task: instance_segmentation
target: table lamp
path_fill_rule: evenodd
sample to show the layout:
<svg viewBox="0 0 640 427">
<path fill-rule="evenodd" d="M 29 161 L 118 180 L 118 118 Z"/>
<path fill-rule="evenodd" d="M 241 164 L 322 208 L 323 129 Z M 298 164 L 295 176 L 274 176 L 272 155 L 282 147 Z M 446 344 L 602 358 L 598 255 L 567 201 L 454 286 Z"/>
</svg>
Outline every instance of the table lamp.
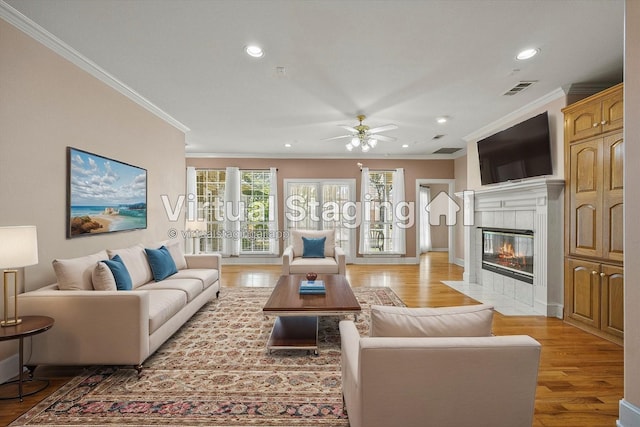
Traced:
<svg viewBox="0 0 640 427">
<path fill-rule="evenodd" d="M 18 316 L 17 300 L 18 290 L 18 282 L 17 269 L 39 263 L 38 262 L 37 235 L 36 226 L 10 226 L 6 227 L 0 227 L 0 269 L 4 269 L 4 308 L 3 319 L 0 323 L 0 326 L 14 326 L 20 324 L 21 320 Z M 13 276 L 14 298 L 14 303 L 13 316 L 9 316 L 9 284 L 11 275 Z"/>
<path fill-rule="evenodd" d="M 196 220 L 192 221 L 188 220 L 186 222 L 186 228 L 193 240 L 193 254 L 200 254 L 200 245 L 202 237 L 206 237 L 207 229 L 207 222 L 204 220 Z"/>
</svg>

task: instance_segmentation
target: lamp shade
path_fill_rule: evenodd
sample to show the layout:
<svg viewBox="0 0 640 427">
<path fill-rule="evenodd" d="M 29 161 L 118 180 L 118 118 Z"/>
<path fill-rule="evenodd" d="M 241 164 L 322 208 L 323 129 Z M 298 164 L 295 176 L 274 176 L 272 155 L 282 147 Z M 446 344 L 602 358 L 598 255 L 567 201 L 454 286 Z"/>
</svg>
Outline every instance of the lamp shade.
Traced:
<svg viewBox="0 0 640 427">
<path fill-rule="evenodd" d="M 186 229 L 190 231 L 207 232 L 207 222 L 204 220 L 197 220 L 193 221 L 187 221 L 186 224 Z"/>
<path fill-rule="evenodd" d="M 37 235 L 36 226 L 10 226 L 6 227 L 0 227 L 0 269 L 17 268 L 33 265 L 38 263 Z"/>
</svg>

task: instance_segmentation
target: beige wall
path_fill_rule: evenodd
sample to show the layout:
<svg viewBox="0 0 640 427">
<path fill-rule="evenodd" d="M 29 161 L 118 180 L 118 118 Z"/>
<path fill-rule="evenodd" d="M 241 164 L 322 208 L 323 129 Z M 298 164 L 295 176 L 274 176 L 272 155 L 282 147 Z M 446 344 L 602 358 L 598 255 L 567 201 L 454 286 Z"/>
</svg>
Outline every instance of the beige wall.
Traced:
<svg viewBox="0 0 640 427">
<path fill-rule="evenodd" d="M 356 196 L 359 201 L 360 193 L 360 170 L 357 164 L 359 162 L 371 169 L 386 169 L 405 168 L 405 199 L 409 202 L 415 202 L 415 185 L 416 179 L 454 179 L 453 160 L 403 160 L 369 159 L 360 160 L 348 159 L 266 159 L 244 158 L 187 158 L 187 165 L 199 168 L 224 168 L 228 166 L 234 166 L 245 169 L 262 169 L 272 167 L 278 167 L 278 200 L 283 200 L 283 179 L 308 179 L 312 178 L 333 179 L 356 179 Z M 416 257 L 416 227 L 407 228 L 406 241 L 407 257 Z M 279 220 L 279 229 L 283 230 L 283 215 L 281 214 Z"/>
<path fill-rule="evenodd" d="M 168 194 L 175 200 L 178 194 L 184 193 L 185 183 L 184 134 L 4 21 L 0 18 L 0 191 L 1 197 L 0 226 L 17 225 L 36 225 L 38 234 L 39 264 L 25 269 L 25 283 L 28 291 L 56 281 L 50 262 L 55 258 L 74 257 L 107 248 L 123 247 L 139 242 L 151 242 L 165 238 L 171 225 L 162 208 L 160 194 Z M 71 146 L 148 169 L 148 229 L 66 240 L 66 146 Z M 0 360 L 7 356 L 0 350 Z"/>
<path fill-rule="evenodd" d="M 564 122 L 562 110 L 566 105 L 566 97 L 561 97 L 541 107 L 533 109 L 525 115 L 489 132 L 488 134 L 470 141 L 467 144 L 467 189 L 472 190 L 480 189 L 481 185 L 479 164 L 477 148 L 477 141 L 544 112 L 548 111 L 549 119 L 552 161 L 552 165 L 554 173 L 552 177 L 564 180 Z"/>
<path fill-rule="evenodd" d="M 455 159 L 454 165 L 455 185 L 455 192 L 458 193 L 462 192 L 468 188 L 467 183 L 467 155 Z M 457 220 L 454 234 L 455 244 L 455 249 L 454 258 L 457 263 L 462 263 L 465 257 L 464 238 L 464 228 L 462 220 Z M 458 198 L 455 199 L 458 204 L 462 205 L 462 200 Z"/>
<path fill-rule="evenodd" d="M 635 162 L 640 160 L 640 2 L 636 0 L 626 0 L 625 61 L 625 81 L 624 94 L 625 116 L 625 246 L 625 354 L 625 391 L 624 399 L 640 412 L 640 309 L 640 265 L 637 261 L 640 257 L 640 224 L 636 219 L 640 210 L 640 198 L 637 185 L 640 180 L 640 171 Z M 623 426 L 640 425 L 640 415 L 636 414 L 635 424 L 625 424 Z"/>
</svg>

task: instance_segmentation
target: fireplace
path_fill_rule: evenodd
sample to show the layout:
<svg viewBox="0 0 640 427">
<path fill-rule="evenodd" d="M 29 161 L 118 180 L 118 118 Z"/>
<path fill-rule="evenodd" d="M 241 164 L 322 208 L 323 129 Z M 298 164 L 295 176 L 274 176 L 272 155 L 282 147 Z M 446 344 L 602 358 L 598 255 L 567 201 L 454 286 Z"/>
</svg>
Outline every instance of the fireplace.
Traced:
<svg viewBox="0 0 640 427">
<path fill-rule="evenodd" d="M 534 241 L 533 231 L 527 230 L 506 229 L 494 228 L 482 228 L 482 268 L 496 273 L 522 281 L 533 284 L 533 275 L 534 267 L 533 263 Z"/>
</svg>

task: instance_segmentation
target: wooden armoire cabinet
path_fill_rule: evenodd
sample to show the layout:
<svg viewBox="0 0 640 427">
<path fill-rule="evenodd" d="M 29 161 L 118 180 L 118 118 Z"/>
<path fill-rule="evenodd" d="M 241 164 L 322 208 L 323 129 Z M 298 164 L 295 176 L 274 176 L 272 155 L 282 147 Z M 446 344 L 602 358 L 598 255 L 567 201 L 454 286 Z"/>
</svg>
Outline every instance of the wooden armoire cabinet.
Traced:
<svg viewBox="0 0 640 427">
<path fill-rule="evenodd" d="M 584 99 L 563 109 L 565 138 L 565 287 L 564 317 L 567 322 L 622 345 L 623 337 L 623 307 L 624 303 L 623 250 L 624 235 L 623 222 L 623 162 L 624 158 L 623 123 L 623 83 Z"/>
</svg>

